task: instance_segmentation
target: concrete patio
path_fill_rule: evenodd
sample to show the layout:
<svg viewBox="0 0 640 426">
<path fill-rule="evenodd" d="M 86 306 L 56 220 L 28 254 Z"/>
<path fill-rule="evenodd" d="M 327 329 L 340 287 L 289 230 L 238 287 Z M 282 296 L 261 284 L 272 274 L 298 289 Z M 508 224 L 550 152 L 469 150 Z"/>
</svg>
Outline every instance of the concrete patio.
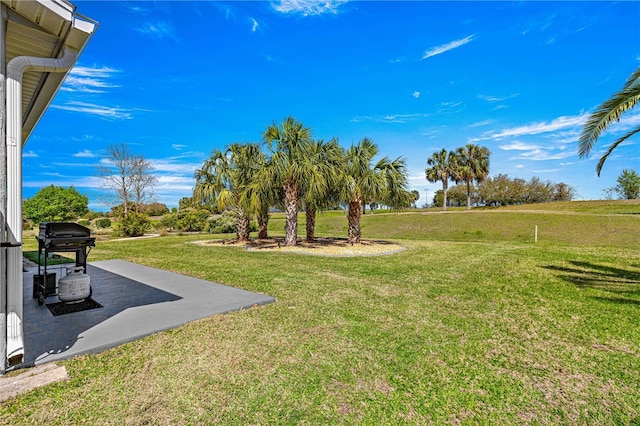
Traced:
<svg viewBox="0 0 640 426">
<path fill-rule="evenodd" d="M 28 367 L 89 353 L 97 353 L 157 332 L 177 327 L 191 321 L 211 316 L 267 304 L 276 300 L 272 297 L 120 260 L 89 262 L 87 271 L 91 278 L 92 296 L 103 307 L 54 317 L 46 306 L 41 306 L 33 296 L 33 275 L 37 273 L 37 267 L 28 268 L 24 275 L 24 310 L 25 362 L 14 368 Z M 48 272 L 56 272 L 56 280 L 65 274 L 59 266 L 49 267 Z M 59 302 L 57 296 L 48 296 L 44 304 Z"/>
</svg>

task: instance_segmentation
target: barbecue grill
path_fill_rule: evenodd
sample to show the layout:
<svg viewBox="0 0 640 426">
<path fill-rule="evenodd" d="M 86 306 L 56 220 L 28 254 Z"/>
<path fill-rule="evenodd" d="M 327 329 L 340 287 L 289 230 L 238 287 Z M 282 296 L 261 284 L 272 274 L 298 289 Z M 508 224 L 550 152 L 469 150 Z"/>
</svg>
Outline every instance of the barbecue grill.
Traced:
<svg viewBox="0 0 640 426">
<path fill-rule="evenodd" d="M 39 233 L 36 237 L 38 241 L 38 251 L 39 259 L 43 259 L 44 274 L 41 273 L 41 265 L 38 261 L 38 275 L 34 277 L 34 288 L 33 297 L 38 298 L 38 302 L 41 306 L 48 295 L 57 295 L 55 284 L 55 274 L 53 274 L 53 288 L 51 288 L 50 282 L 51 274 L 47 274 L 47 259 L 49 253 L 58 252 L 75 252 L 76 258 L 75 262 L 77 267 L 82 267 L 86 275 L 86 262 L 87 256 L 91 248 L 95 246 L 95 238 L 90 236 L 90 229 L 75 223 L 65 222 L 45 222 L 39 224 Z"/>
</svg>

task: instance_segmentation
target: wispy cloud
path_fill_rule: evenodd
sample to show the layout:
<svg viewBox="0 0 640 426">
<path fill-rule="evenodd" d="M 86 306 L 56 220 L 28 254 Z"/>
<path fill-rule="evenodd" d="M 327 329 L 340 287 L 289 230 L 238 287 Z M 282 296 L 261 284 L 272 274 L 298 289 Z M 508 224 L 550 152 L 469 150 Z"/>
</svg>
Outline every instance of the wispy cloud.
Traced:
<svg viewBox="0 0 640 426">
<path fill-rule="evenodd" d="M 421 93 L 418 91 L 414 91 L 412 94 L 413 97 L 417 99 L 418 98 L 420 97 Z"/>
<path fill-rule="evenodd" d="M 472 138 L 468 141 L 473 142 L 484 140 L 500 140 L 509 137 L 517 137 L 554 132 L 561 130 L 578 126 L 582 126 L 588 117 L 587 113 L 576 116 L 562 116 L 548 122 L 533 123 L 531 124 L 509 128 L 497 131 L 489 132 L 478 138 Z"/>
<path fill-rule="evenodd" d="M 32 150 L 25 152 L 22 155 L 23 158 L 33 158 L 38 157 L 37 153 L 36 153 Z"/>
<path fill-rule="evenodd" d="M 493 123 L 494 121 L 495 120 L 488 119 L 487 120 L 479 121 L 468 125 L 468 127 L 473 128 L 477 127 L 481 127 L 489 125 Z"/>
<path fill-rule="evenodd" d="M 513 150 L 520 151 L 526 151 L 537 150 L 541 149 L 541 146 L 537 145 L 529 144 L 517 141 L 512 143 L 504 145 L 499 146 L 500 149 L 509 151 Z"/>
<path fill-rule="evenodd" d="M 370 122 L 393 123 L 405 123 L 430 116 L 430 114 L 418 113 L 414 114 L 391 114 L 383 116 L 371 117 L 373 116 L 359 116 L 355 117 L 350 120 L 352 122 Z"/>
<path fill-rule="evenodd" d="M 517 141 L 511 143 L 499 146 L 500 150 L 511 151 L 516 151 L 520 153 L 510 159 L 511 161 L 516 160 L 541 161 L 554 160 L 560 160 L 577 155 L 573 149 L 567 149 L 567 146 L 549 146 L 547 147 L 535 144 L 529 144 Z"/>
<path fill-rule="evenodd" d="M 114 119 L 118 120 L 131 119 L 132 117 L 131 110 L 118 107 L 110 107 L 77 101 L 71 101 L 63 105 L 59 105 L 55 104 L 50 106 L 52 108 L 95 115 L 107 119 Z"/>
<path fill-rule="evenodd" d="M 119 86 L 108 81 L 112 78 L 120 71 L 106 66 L 98 67 L 75 66 L 66 78 L 64 84 L 61 88 L 61 91 L 87 93 L 104 93 L 106 88 L 114 88 Z"/>
<path fill-rule="evenodd" d="M 315 0 L 282 0 L 272 3 L 273 9 L 280 13 L 289 14 L 298 14 L 304 16 L 309 16 L 327 14 L 337 14 L 341 6 L 347 2 L 347 0 L 327 0 L 323 1 Z"/>
<path fill-rule="evenodd" d="M 73 154 L 73 157 L 80 158 L 94 158 L 98 156 L 94 153 L 86 149 L 77 153 Z"/>
<path fill-rule="evenodd" d="M 483 94 L 477 95 L 477 98 L 488 102 L 502 102 L 507 100 L 510 99 L 518 97 L 519 95 L 517 92 L 516 94 L 512 94 L 507 96 L 498 97 L 498 96 L 485 95 Z"/>
<path fill-rule="evenodd" d="M 159 40 L 170 39 L 177 42 L 179 39 L 171 23 L 163 21 L 159 21 L 157 22 L 149 22 L 145 23 L 142 27 L 138 28 L 137 31 L 154 39 Z"/>
<path fill-rule="evenodd" d="M 446 52 L 455 49 L 464 45 L 472 41 L 475 35 L 471 35 L 461 39 L 455 40 L 445 44 L 439 46 L 433 47 L 426 51 L 425 52 L 422 58 L 423 60 Z"/>
<path fill-rule="evenodd" d="M 252 26 L 251 30 L 252 32 L 256 32 L 258 30 L 259 26 L 259 24 L 257 20 L 253 18 L 250 18 L 251 24 L 252 22 Z"/>
<path fill-rule="evenodd" d="M 172 149 L 180 151 L 187 147 L 186 145 L 182 144 L 173 144 L 171 145 Z"/>
</svg>

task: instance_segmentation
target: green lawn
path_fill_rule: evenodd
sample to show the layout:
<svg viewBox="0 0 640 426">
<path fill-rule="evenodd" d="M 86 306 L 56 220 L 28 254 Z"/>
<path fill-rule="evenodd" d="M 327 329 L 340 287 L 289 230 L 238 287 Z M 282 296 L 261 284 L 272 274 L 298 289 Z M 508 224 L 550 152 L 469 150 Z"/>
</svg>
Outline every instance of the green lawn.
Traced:
<svg viewBox="0 0 640 426">
<path fill-rule="evenodd" d="M 329 424 L 640 424 L 640 215 L 618 211 L 615 202 L 582 211 L 540 210 L 506 211 L 502 209 L 450 213 L 420 212 L 366 215 L 363 219 L 364 238 L 387 238 L 404 244 L 408 250 L 390 256 L 355 258 L 328 258 L 279 253 L 249 252 L 237 247 L 199 246 L 187 243 L 207 236 L 163 237 L 161 245 L 157 239 L 98 243 L 89 260 L 120 258 L 272 295 L 278 302 L 267 306 L 201 320 L 100 354 L 66 361 L 71 380 L 42 388 L 1 405 L 1 424 Z M 346 236 L 346 219 L 339 212 L 318 217 L 318 235 Z M 282 218 L 275 216 L 271 223 L 272 232 L 282 231 Z M 533 226 L 539 226 L 539 243 L 533 243 Z"/>
</svg>

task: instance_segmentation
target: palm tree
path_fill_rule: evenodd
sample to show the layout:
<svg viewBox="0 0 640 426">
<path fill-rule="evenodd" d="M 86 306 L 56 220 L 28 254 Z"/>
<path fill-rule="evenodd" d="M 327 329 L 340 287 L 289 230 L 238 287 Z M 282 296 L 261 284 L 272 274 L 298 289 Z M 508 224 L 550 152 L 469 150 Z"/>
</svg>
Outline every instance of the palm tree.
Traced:
<svg viewBox="0 0 640 426">
<path fill-rule="evenodd" d="M 285 215 L 285 246 L 297 246 L 297 216 L 301 201 L 303 184 L 313 178 L 308 175 L 314 171 L 308 167 L 310 161 L 307 157 L 308 147 L 311 142 L 311 130 L 292 117 L 287 117 L 281 125 L 273 124 L 267 127 L 263 135 L 264 139 L 272 153 L 268 166 L 263 168 L 258 179 L 265 181 L 282 188 L 284 201 Z"/>
<path fill-rule="evenodd" d="M 233 143 L 224 151 L 217 149 L 213 152 L 210 158 L 205 161 L 202 167 L 195 172 L 196 185 L 193 192 L 193 197 L 205 203 L 215 202 L 221 210 L 231 207 L 235 208 L 238 214 L 236 235 L 239 242 L 249 241 L 250 231 L 250 220 L 248 214 L 250 207 L 242 195 L 253 181 L 258 165 L 263 161 L 263 156 L 257 144 L 243 144 Z"/>
<path fill-rule="evenodd" d="M 340 161 L 343 154 L 343 150 L 339 145 L 338 141 L 334 138 L 327 142 L 320 140 L 312 142 L 308 146 L 307 158 L 310 169 L 308 180 L 304 182 L 303 195 L 303 202 L 305 207 L 306 229 L 306 241 L 315 241 L 315 218 L 318 211 L 322 210 L 332 204 L 336 199 L 335 192 L 338 182 Z"/>
<path fill-rule="evenodd" d="M 456 162 L 454 168 L 452 177 L 457 182 L 465 182 L 467 191 L 467 210 L 471 209 L 471 186 L 472 182 L 480 183 L 489 175 L 489 160 L 490 152 L 487 148 L 472 144 L 469 144 L 456 150 Z"/>
<path fill-rule="evenodd" d="M 582 158 L 589 155 L 591 150 L 602 133 L 614 122 L 619 120 L 622 114 L 631 109 L 640 101 L 640 66 L 631 75 L 627 80 L 623 88 L 614 94 L 598 107 L 598 108 L 588 119 L 583 128 L 579 141 L 579 156 Z M 630 137 L 640 132 L 640 125 L 639 125 L 612 143 L 607 151 L 600 159 L 596 169 L 599 177 L 604 163 L 613 150 Z"/>
<path fill-rule="evenodd" d="M 370 139 L 365 137 L 357 145 L 353 145 L 346 151 L 341 169 L 340 188 L 340 199 L 348 205 L 348 240 L 351 244 L 360 242 L 361 235 L 360 224 L 361 210 L 363 201 L 371 199 L 379 200 L 392 207 L 405 207 L 409 205 L 412 197 L 411 193 L 406 190 L 407 181 L 406 174 L 406 164 L 402 158 L 391 161 L 386 157 L 380 160 L 376 165 L 372 166 L 373 158 L 378 154 L 378 148 Z"/>
<path fill-rule="evenodd" d="M 449 152 L 445 149 L 443 149 L 439 152 L 434 152 L 431 157 L 427 159 L 427 163 L 430 167 L 425 170 L 426 179 L 430 182 L 434 183 L 440 181 L 442 182 L 444 200 L 443 205 L 443 211 L 446 211 L 447 207 L 447 195 L 449 179 L 451 178 L 456 157 L 454 152 Z"/>
</svg>

